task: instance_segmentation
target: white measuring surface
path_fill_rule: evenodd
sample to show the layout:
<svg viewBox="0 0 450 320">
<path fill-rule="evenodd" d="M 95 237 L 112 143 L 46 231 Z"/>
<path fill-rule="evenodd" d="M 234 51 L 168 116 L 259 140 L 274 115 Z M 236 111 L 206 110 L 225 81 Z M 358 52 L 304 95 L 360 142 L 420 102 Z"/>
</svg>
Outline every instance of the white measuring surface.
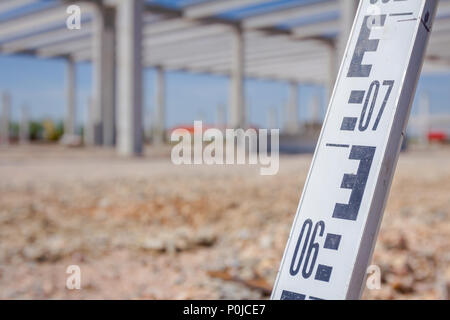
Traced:
<svg viewBox="0 0 450 320">
<path fill-rule="evenodd" d="M 358 299 L 361 295 L 367 267 L 371 258 L 383 212 L 411 107 L 437 5 L 437 0 L 361 0 L 318 144 L 282 261 L 271 299 L 293 300 L 328 299 Z"/>
</svg>

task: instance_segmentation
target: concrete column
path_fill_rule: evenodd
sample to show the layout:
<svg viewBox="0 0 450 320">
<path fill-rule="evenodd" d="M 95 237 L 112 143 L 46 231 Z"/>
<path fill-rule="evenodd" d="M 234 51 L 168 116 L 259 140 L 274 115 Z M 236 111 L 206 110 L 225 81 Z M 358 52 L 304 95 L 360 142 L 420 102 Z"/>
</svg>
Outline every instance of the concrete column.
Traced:
<svg viewBox="0 0 450 320">
<path fill-rule="evenodd" d="M 225 113 L 225 109 L 223 105 L 221 104 L 220 103 L 217 107 L 216 112 L 216 128 L 220 129 L 224 129 L 226 125 L 226 119 L 225 121 L 226 116 Z"/>
<path fill-rule="evenodd" d="M 30 131 L 29 133 L 30 126 L 29 113 L 29 109 L 27 105 L 23 105 L 21 111 L 21 118 L 19 130 L 20 138 L 20 143 L 23 144 L 28 144 L 30 139 Z"/>
<path fill-rule="evenodd" d="M 340 32 L 336 41 L 332 41 L 328 44 L 329 56 L 329 77 L 327 83 L 327 91 L 328 97 L 331 97 L 334 87 L 338 73 L 338 71 L 344 55 L 346 46 L 350 36 L 351 31 L 357 10 L 359 2 L 358 0 L 340 0 Z"/>
<path fill-rule="evenodd" d="M 267 110 L 267 125 L 268 129 L 278 129 L 278 116 L 277 109 L 274 107 L 272 107 Z"/>
<path fill-rule="evenodd" d="M 419 112 L 420 130 L 420 134 L 419 141 L 421 145 L 426 146 L 429 144 L 428 138 L 428 134 L 430 130 L 430 97 L 428 93 L 425 93 L 421 98 L 419 106 Z"/>
<path fill-rule="evenodd" d="M 6 92 L 4 92 L 2 98 L 2 113 L 0 127 L 0 141 L 1 145 L 6 146 L 10 145 L 9 144 L 9 130 L 10 114 L 11 102 L 10 95 Z"/>
<path fill-rule="evenodd" d="M 156 69 L 156 97 L 155 106 L 156 106 L 155 110 L 154 141 L 155 145 L 160 145 L 164 143 L 165 138 L 166 108 L 166 104 L 165 100 L 166 96 L 166 90 L 165 73 L 162 67 L 158 66 Z"/>
<path fill-rule="evenodd" d="M 141 55 L 142 47 L 142 28 L 143 0 L 128 0 L 119 2 L 117 16 L 117 125 L 117 146 L 119 154 L 126 155 L 138 155 L 142 153 L 143 145 L 143 125 L 142 116 L 143 112 L 142 81 L 142 59 Z"/>
<path fill-rule="evenodd" d="M 294 134 L 298 132 L 299 127 L 298 114 L 298 103 L 299 91 L 298 84 L 295 80 L 289 83 L 289 100 L 286 106 L 285 119 L 285 128 L 286 132 L 290 134 Z"/>
<path fill-rule="evenodd" d="M 95 11 L 93 37 L 93 97 L 92 106 L 93 138 L 96 145 L 114 146 L 115 140 L 115 9 L 97 4 Z"/>
<path fill-rule="evenodd" d="M 146 108 L 143 109 L 144 115 L 144 122 L 143 126 L 144 134 L 144 138 L 145 140 L 153 138 L 154 118 L 152 110 L 150 110 Z"/>
<path fill-rule="evenodd" d="M 86 102 L 85 112 L 84 119 L 83 143 L 86 145 L 91 146 L 95 145 L 95 141 L 93 131 L 94 131 L 93 120 L 93 104 L 92 99 L 93 98 L 89 97 Z"/>
<path fill-rule="evenodd" d="M 339 68 L 340 67 L 339 63 L 340 61 L 338 57 L 339 55 L 338 48 L 337 48 L 335 43 L 331 41 L 328 45 L 328 77 L 326 87 L 326 93 L 329 99 L 330 98 L 331 98 L 337 77 Z"/>
<path fill-rule="evenodd" d="M 321 122 L 320 117 L 320 100 L 318 95 L 314 95 L 309 106 L 309 112 L 312 124 L 313 123 L 319 123 Z"/>
<path fill-rule="evenodd" d="M 351 31 L 357 10 L 358 9 L 359 1 L 357 0 L 340 0 L 340 15 L 341 13 L 340 22 L 340 30 L 337 47 L 338 49 L 338 55 L 337 64 L 339 65 L 344 54 L 347 43 L 350 36 Z"/>
<path fill-rule="evenodd" d="M 246 115 L 244 101 L 245 101 L 244 92 L 245 51 L 245 44 L 242 29 L 235 27 L 232 31 L 233 36 L 232 45 L 232 60 L 231 75 L 230 79 L 231 83 L 230 102 L 230 112 L 229 123 L 231 128 L 244 128 L 246 124 L 245 113 Z"/>
<path fill-rule="evenodd" d="M 246 100 L 244 107 L 245 111 L 245 124 L 247 127 L 251 125 L 252 113 L 252 101 L 249 96 Z"/>
<path fill-rule="evenodd" d="M 66 90 L 66 110 L 64 126 L 64 135 L 71 136 L 75 135 L 76 119 L 76 65 L 73 59 L 69 57 L 67 60 L 66 71 L 66 84 L 65 82 Z"/>
</svg>

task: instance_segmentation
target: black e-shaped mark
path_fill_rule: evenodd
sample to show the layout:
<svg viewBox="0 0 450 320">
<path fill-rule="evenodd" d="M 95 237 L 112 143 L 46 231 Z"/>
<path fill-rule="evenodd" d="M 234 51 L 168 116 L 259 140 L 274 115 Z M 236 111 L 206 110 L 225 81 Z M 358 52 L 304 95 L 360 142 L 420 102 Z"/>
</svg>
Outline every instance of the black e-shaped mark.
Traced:
<svg viewBox="0 0 450 320">
<path fill-rule="evenodd" d="M 348 73 L 347 77 L 369 77 L 373 65 L 363 65 L 362 62 L 365 52 L 374 52 L 378 49 L 379 39 L 369 39 L 371 31 L 369 25 L 369 19 L 371 19 L 370 21 L 377 21 L 377 24 L 381 27 L 385 25 L 386 15 L 368 15 L 370 16 L 365 16 L 357 42 L 356 46 Z"/>
<path fill-rule="evenodd" d="M 336 203 L 333 214 L 333 218 L 349 220 L 355 221 L 357 218 L 369 174 L 374 156 L 376 147 L 360 146 L 353 146 L 351 150 L 349 159 L 354 160 L 361 160 L 356 174 L 345 174 L 340 188 L 351 189 L 352 191 L 350 197 L 349 203 L 347 204 Z"/>
</svg>

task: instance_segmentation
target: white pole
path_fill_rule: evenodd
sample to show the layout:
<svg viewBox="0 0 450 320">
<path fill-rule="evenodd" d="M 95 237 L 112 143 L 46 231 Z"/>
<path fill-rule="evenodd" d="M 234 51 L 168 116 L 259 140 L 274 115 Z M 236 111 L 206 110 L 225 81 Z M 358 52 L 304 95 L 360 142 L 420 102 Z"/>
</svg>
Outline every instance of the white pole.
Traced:
<svg viewBox="0 0 450 320">
<path fill-rule="evenodd" d="M 244 54 L 245 46 L 242 28 L 236 27 L 232 29 L 233 38 L 232 43 L 232 66 L 230 83 L 231 87 L 230 100 L 230 127 L 235 128 L 245 128 L 245 114 L 246 116 L 244 101 L 245 101 L 244 94 L 244 69 L 245 59 Z"/>
<path fill-rule="evenodd" d="M 143 111 L 142 100 L 142 28 L 143 0 L 128 0 L 126 1 L 121 1 L 118 6 L 117 19 L 117 100 L 118 107 L 117 122 L 117 147 L 119 154 L 128 156 L 141 154 L 143 149 L 143 125 L 142 117 Z"/>
<path fill-rule="evenodd" d="M 10 117 L 11 99 L 9 93 L 5 92 L 4 91 L 2 98 L 2 114 L 0 128 L 0 137 L 1 143 L 4 147 L 9 145 L 9 127 Z"/>
</svg>

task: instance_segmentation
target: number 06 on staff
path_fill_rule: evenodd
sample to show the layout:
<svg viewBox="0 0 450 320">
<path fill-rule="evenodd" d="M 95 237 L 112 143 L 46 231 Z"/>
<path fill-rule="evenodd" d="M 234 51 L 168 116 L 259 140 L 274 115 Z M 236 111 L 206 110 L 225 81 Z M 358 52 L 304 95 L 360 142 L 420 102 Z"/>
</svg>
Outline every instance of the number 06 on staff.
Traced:
<svg viewBox="0 0 450 320">
<path fill-rule="evenodd" d="M 272 299 L 308 300 L 313 299 L 358 299 L 361 295 L 367 266 L 370 261 L 398 157 L 436 10 L 438 0 L 361 0 L 316 150 L 272 294 Z"/>
</svg>

